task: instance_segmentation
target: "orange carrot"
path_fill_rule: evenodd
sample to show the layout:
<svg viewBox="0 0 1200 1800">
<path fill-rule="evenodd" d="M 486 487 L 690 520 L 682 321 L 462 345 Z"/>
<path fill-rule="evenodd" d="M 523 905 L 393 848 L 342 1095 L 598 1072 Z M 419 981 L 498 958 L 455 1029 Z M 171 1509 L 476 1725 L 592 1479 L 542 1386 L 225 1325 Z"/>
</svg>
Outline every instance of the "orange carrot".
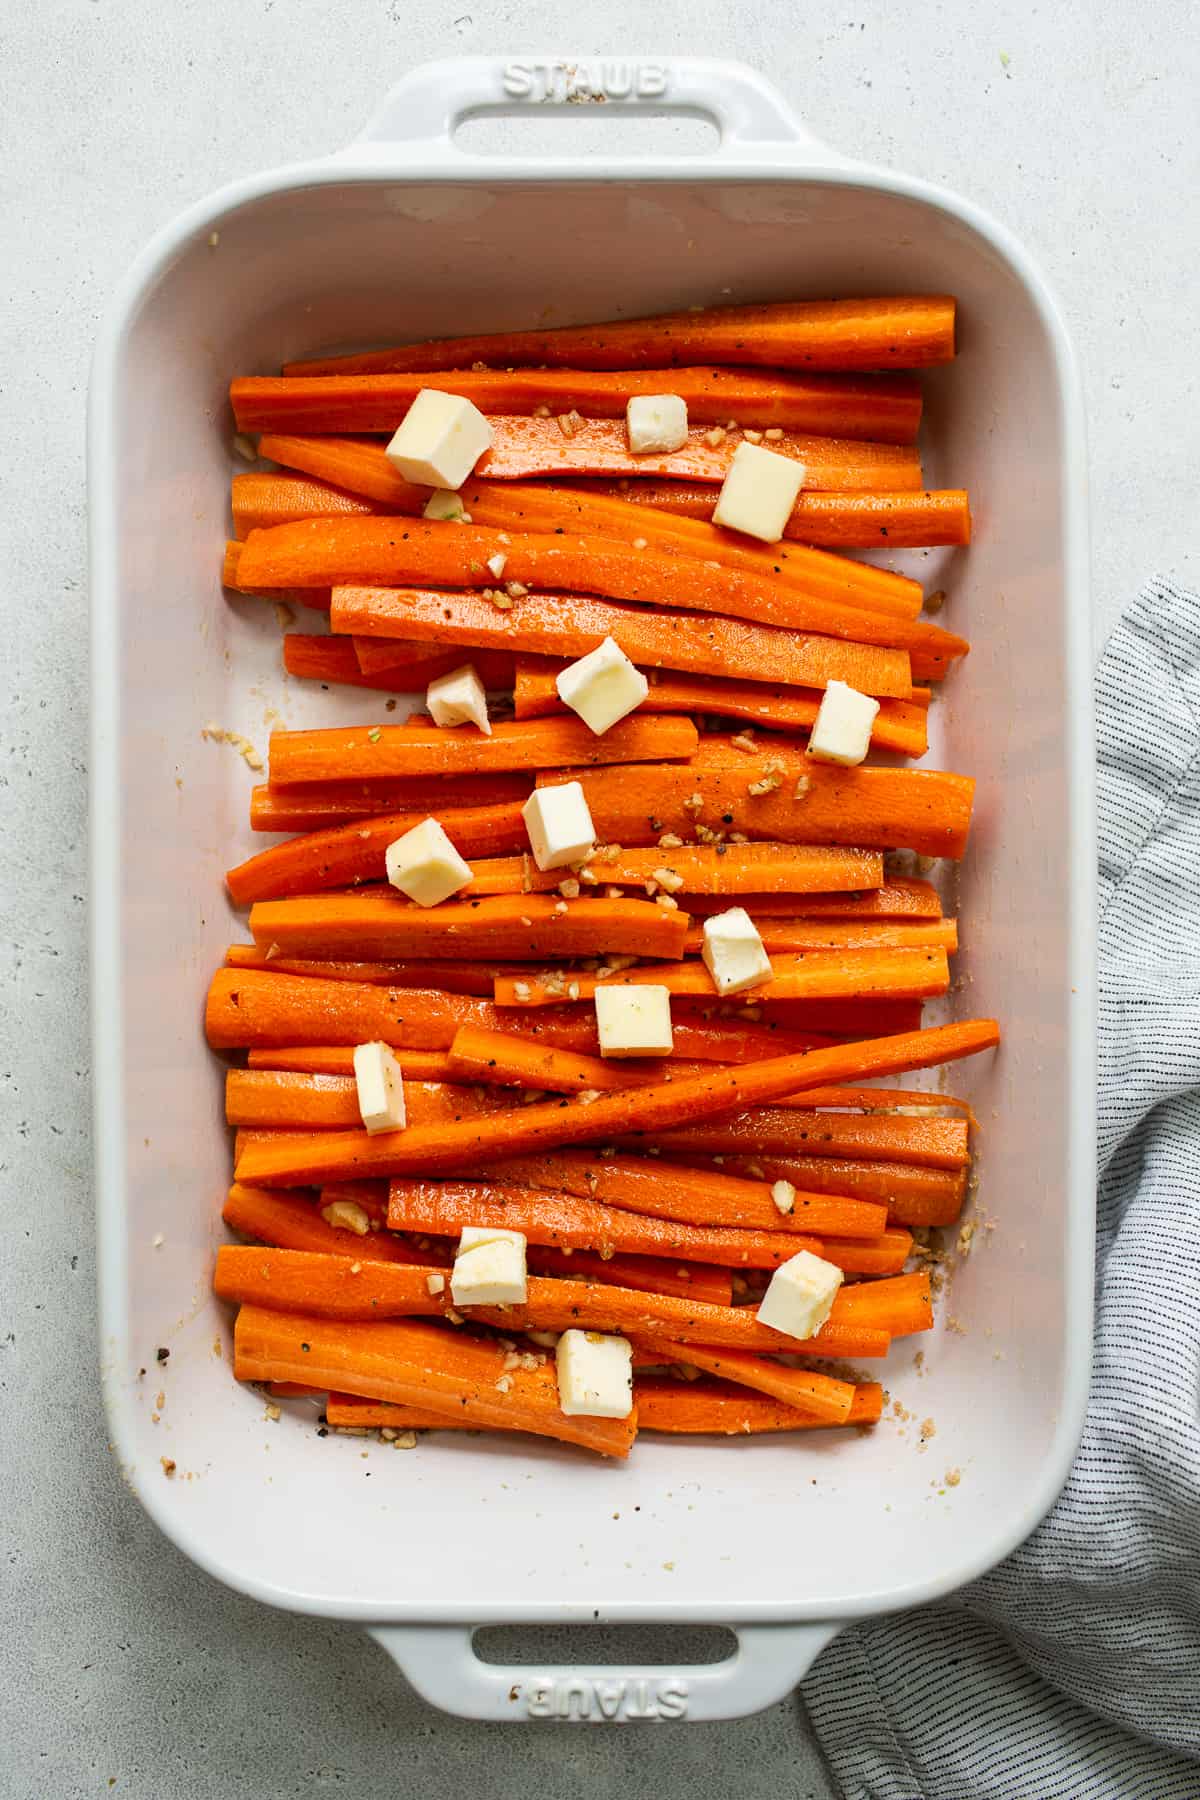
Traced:
<svg viewBox="0 0 1200 1800">
<path fill-rule="evenodd" d="M 248 1051 L 247 1064 L 248 1068 L 353 1076 L 353 1046 L 302 1046 L 283 1048 L 255 1048 Z M 401 1051 L 398 1056 L 405 1079 L 416 1081 L 446 1081 L 454 1079 L 448 1052 L 413 1050 Z"/>
<path fill-rule="evenodd" d="M 560 719 L 496 723 L 489 738 L 473 727 L 449 730 L 436 727 L 368 726 L 273 732 L 270 741 L 270 776 L 273 787 L 348 780 L 376 781 L 442 775 L 478 775 L 487 773 L 555 769 L 569 763 L 587 764 L 689 757 L 697 746 L 697 731 L 691 720 L 645 717 L 622 720 L 601 736 L 593 733 L 580 719 Z"/>
<path fill-rule="evenodd" d="M 526 966 L 520 963 L 421 959 L 406 961 L 364 962 L 304 958 L 272 954 L 274 944 L 265 950 L 255 945 L 229 945 L 226 954 L 226 967 L 260 970 L 282 975 L 300 976 L 327 981 L 347 981 L 400 989 L 434 989 L 444 993 L 490 999 L 497 974 L 519 975 Z"/>
<path fill-rule="evenodd" d="M 227 873 L 226 882 L 235 905 L 385 878 L 387 845 L 430 816 L 424 811 L 384 815 L 302 835 L 260 851 Z M 512 802 L 483 806 L 439 809 L 438 819 L 463 857 L 511 853 L 529 842 L 519 803 Z"/>
<path fill-rule="evenodd" d="M 322 1205 L 314 1205 L 310 1199 L 285 1192 L 257 1189 L 234 1183 L 230 1188 L 221 1215 L 227 1225 L 242 1235 L 272 1247 L 430 1268 L 444 1267 L 449 1259 L 443 1250 L 423 1250 L 391 1232 L 366 1229 L 361 1237 L 353 1228 L 333 1224 L 323 1216 Z"/>
<path fill-rule="evenodd" d="M 883 919 L 940 918 L 942 909 L 937 890 L 928 881 L 891 877 L 875 890 L 791 896 L 759 892 L 740 901 L 753 917 L 786 916 L 839 919 L 876 918 Z M 689 895 L 687 909 L 691 915 L 706 915 L 724 910 L 728 903 L 721 897 Z"/>
<path fill-rule="evenodd" d="M 353 1395 L 330 1393 L 325 1409 L 325 1421 L 333 1430 L 359 1432 L 379 1428 L 399 1431 L 436 1429 L 443 1430 L 481 1430 L 478 1420 L 457 1419 L 448 1414 L 443 1416 L 427 1408 L 407 1406 L 362 1398 Z M 493 1420 L 487 1425 L 487 1430 L 503 1430 L 509 1427 L 499 1425 Z M 271 1391 L 276 1394 L 281 1384 L 272 1384 Z"/>
<path fill-rule="evenodd" d="M 283 661 L 285 670 L 296 677 L 400 693 L 412 692 L 426 687 L 429 682 L 459 666 L 464 659 L 461 653 L 426 645 L 410 645 L 404 660 L 398 655 L 385 673 L 363 672 L 350 639 L 338 636 L 289 632 L 283 637 Z M 502 652 L 480 652 L 470 658 L 485 688 L 499 690 L 512 688 L 514 678 L 514 658 Z"/>
<path fill-rule="evenodd" d="M 929 921 L 813 921 L 802 918 L 767 917 L 756 921 L 765 949 L 770 953 L 831 952 L 842 950 L 867 950 L 933 948 L 952 953 L 958 950 L 957 922 L 952 919 Z M 689 927 L 685 942 L 685 955 L 698 955 L 703 947 L 704 937 L 702 924 Z"/>
<path fill-rule="evenodd" d="M 807 1192 L 853 1197 L 863 1202 L 881 1203 L 887 1208 L 889 1222 L 910 1227 L 948 1225 L 958 1217 L 966 1198 L 967 1169 L 950 1170 L 895 1162 L 793 1155 L 768 1157 L 722 1154 L 719 1166 L 722 1174 L 768 1181 L 789 1180 Z M 671 1159 L 709 1172 L 714 1158 L 674 1151 Z"/>
<path fill-rule="evenodd" d="M 886 615 L 780 583 L 771 573 L 717 565 L 595 536 L 541 532 L 507 533 L 480 526 L 382 517 L 315 518 L 253 533 L 242 548 L 238 579 L 256 587 L 328 587 L 351 584 L 476 589 L 493 588 L 498 578 L 488 564 L 501 557 L 504 579 L 542 590 L 563 590 L 660 608 L 695 610 L 921 654 L 943 668 L 968 651 L 967 641 L 929 622 Z"/>
<path fill-rule="evenodd" d="M 703 1169 L 652 1157 L 565 1150 L 545 1155 L 504 1160 L 491 1165 L 490 1173 L 499 1181 L 557 1191 L 664 1218 L 700 1225 L 738 1227 L 776 1232 L 800 1232 L 842 1240 L 879 1239 L 886 1230 L 886 1206 L 832 1194 L 796 1190 L 790 1213 L 780 1213 L 768 1181 L 731 1175 L 707 1158 Z"/>
<path fill-rule="evenodd" d="M 240 1381 L 294 1380 L 453 1415 L 460 1422 L 525 1431 L 558 1438 L 610 1455 L 626 1456 L 636 1433 L 636 1412 L 624 1420 L 566 1416 L 559 1410 L 556 1377 L 550 1366 L 512 1370 L 504 1387 L 506 1352 L 495 1343 L 416 1322 L 345 1323 L 243 1305 L 238 1314 L 234 1334 L 234 1373 Z"/>
<path fill-rule="evenodd" d="M 584 893 L 600 885 L 645 885 L 675 894 L 692 895 L 786 894 L 852 890 L 860 893 L 883 884 L 883 864 L 880 852 L 837 848 L 765 844 L 721 845 L 678 845 L 628 850 L 618 846 L 603 847 L 587 859 L 579 873 Z M 519 857 L 476 862 L 471 886 L 463 891 L 465 897 L 499 893 L 544 892 L 557 887 L 575 871 L 539 871 L 527 854 Z"/>
<path fill-rule="evenodd" d="M 924 1003 L 919 999 L 868 998 L 756 1001 L 751 990 L 745 995 L 722 1001 L 677 995 L 672 1002 L 673 1022 L 740 1020 L 764 1024 L 770 1029 L 813 1032 L 858 1038 L 887 1036 L 920 1029 Z M 513 1020 L 514 1014 L 505 1012 L 502 1017 Z"/>
<path fill-rule="evenodd" d="M 355 1080 L 340 1075 L 242 1069 L 231 1069 L 226 1076 L 226 1122 L 235 1127 L 305 1130 L 343 1128 L 361 1123 Z M 498 1091 L 481 1096 L 476 1089 L 452 1083 L 406 1081 L 404 1086 L 407 1115 L 413 1125 L 472 1117 L 513 1103 L 513 1096 Z"/>
<path fill-rule="evenodd" d="M 930 1329 L 933 1323 L 930 1277 L 926 1270 L 875 1282 L 860 1282 L 840 1289 L 834 1304 L 838 1322 L 854 1323 L 887 1330 L 894 1336 L 910 1335 Z"/>
<path fill-rule="evenodd" d="M 802 492 L 785 527 L 785 539 L 828 549 L 931 547 L 941 545 L 965 545 L 970 541 L 972 524 L 967 491 L 950 489 L 898 492 Z M 559 485 L 593 498 L 619 498 L 656 513 L 664 511 L 702 521 L 710 521 L 716 497 L 711 484 L 679 481 L 581 478 Z"/>
<path fill-rule="evenodd" d="M 962 1119 L 937 1117 L 916 1118 L 886 1114 L 868 1116 L 830 1111 L 815 1113 L 780 1105 L 746 1110 L 713 1124 L 703 1123 L 664 1133 L 650 1133 L 643 1141 L 670 1154 L 704 1152 L 733 1155 L 745 1154 L 771 1158 L 798 1154 L 913 1163 L 945 1169 L 965 1169 L 969 1160 L 967 1122 Z"/>
<path fill-rule="evenodd" d="M 522 804 L 531 789 L 527 773 L 492 774 L 400 779 L 394 782 L 329 782 L 311 790 L 282 790 L 261 783 L 251 791 L 250 828 L 275 832 L 320 830 L 376 814 L 407 812 L 442 815 L 448 808 L 489 806 L 514 801 Z"/>
<path fill-rule="evenodd" d="M 769 668 L 779 681 L 796 687 L 823 688 L 830 679 L 840 679 L 875 697 L 909 699 L 912 693 L 911 662 L 906 652 L 697 612 L 653 613 L 645 608 L 575 595 L 528 594 L 503 612 L 480 595 L 405 588 L 338 586 L 331 605 L 331 623 L 336 631 L 385 638 L 391 636 L 573 659 L 590 652 L 603 637 L 612 637 L 633 662 L 644 668 L 660 666 L 709 677 L 752 680 Z"/>
<path fill-rule="evenodd" d="M 776 730 L 805 730 L 814 724 L 822 696 L 819 689 L 777 688 L 765 683 L 731 681 L 697 675 L 651 670 L 652 687 L 640 710 L 653 713 L 698 712 L 743 720 Z M 876 748 L 893 750 L 913 758 L 923 756 L 928 748 L 927 689 L 914 689 L 912 699 L 883 699 L 872 727 L 872 742 Z M 552 660 L 517 657 L 514 692 L 516 716 L 521 719 L 555 715 L 567 710 L 557 694 L 556 678 L 563 665 Z"/>
<path fill-rule="evenodd" d="M 285 375 L 346 374 L 468 368 L 478 362 L 502 366 L 525 364 L 599 369 L 677 366 L 703 360 L 737 365 L 832 369 L 916 368 L 954 358 L 955 300 L 950 296 L 934 295 L 728 305 L 586 326 L 547 327 L 427 341 L 393 348 L 286 363 Z"/>
<path fill-rule="evenodd" d="M 1000 1039 L 995 1021 L 979 1020 L 715 1070 L 711 1074 L 645 1088 L 603 1094 L 588 1106 L 571 1099 L 533 1105 L 446 1126 L 418 1126 L 368 1137 L 365 1132 L 326 1132 L 250 1146 L 237 1166 L 237 1179 L 252 1184 L 283 1186 L 334 1179 L 471 1167 L 488 1160 L 557 1147 L 584 1139 L 603 1142 L 617 1136 L 667 1130 L 720 1114 L 745 1110 L 806 1087 L 911 1071 L 994 1047 Z"/>
<path fill-rule="evenodd" d="M 688 920 L 682 909 L 665 910 L 646 898 L 581 898 L 567 903 L 547 894 L 498 895 L 472 900 L 448 900 L 436 907 L 415 906 L 394 891 L 357 894 L 315 895 L 255 903 L 250 912 L 250 930 L 260 948 L 278 946 L 280 954 L 313 958 L 357 956 L 366 960 L 460 953 L 470 959 L 504 957 L 521 961 L 601 953 L 678 958 L 682 953 Z"/>
<path fill-rule="evenodd" d="M 599 839 L 629 845 L 656 841 L 664 831 L 691 838 L 701 825 L 707 831 L 735 831 L 755 840 L 910 848 L 922 854 L 959 858 L 965 850 L 974 791 L 972 778 L 946 772 L 868 767 L 842 768 L 784 751 L 764 751 L 761 759 L 743 756 L 738 765 L 708 762 L 705 739 L 697 756 L 688 767 L 625 767 L 611 771 L 560 772 L 554 779 L 580 779 Z"/>
<path fill-rule="evenodd" d="M 638 1407 L 639 1429 L 675 1434 L 739 1435 L 824 1428 L 821 1422 L 773 1400 L 728 1383 L 680 1380 L 658 1376 L 647 1376 L 635 1380 L 635 1397 Z M 859 1383 L 844 1425 L 873 1425 L 882 1414 L 883 1388 L 877 1383 Z M 403 1425 L 401 1418 L 367 1418 L 360 1413 L 349 1423 Z"/>
<path fill-rule="evenodd" d="M 703 365 L 665 371 L 553 369 L 444 369 L 428 372 L 234 378 L 229 395 L 239 431 L 367 432 L 395 431 L 420 391 L 428 389 L 460 395 L 488 416 L 534 415 L 547 406 L 553 414 L 624 420 L 629 398 L 669 391 L 683 399 L 692 421 L 713 425 L 735 415 L 743 427 L 768 427 L 901 444 L 914 442 L 922 415 L 920 383 L 908 376 L 769 374 Z"/>
<path fill-rule="evenodd" d="M 755 1001 L 857 998 L 874 995 L 913 998 L 944 993 L 950 984 L 946 952 L 938 947 L 800 952 L 772 957 L 773 977 L 752 991 Z M 532 974 L 520 978 L 500 977 L 495 984 L 495 1004 L 506 1007 L 536 1006 L 561 1003 L 563 999 L 591 1001 L 598 986 L 665 986 L 672 995 L 717 997 L 712 978 L 704 964 L 696 960 L 681 963 L 643 964 L 603 978 L 572 970 L 549 979 Z"/>
<path fill-rule="evenodd" d="M 221 572 L 221 583 L 227 589 L 250 596 L 306 607 L 315 610 L 328 610 L 330 603 L 329 587 L 310 586 L 298 589 L 281 587 L 255 588 L 245 583 L 240 576 L 240 566 L 244 545 L 237 540 L 228 540 L 224 548 Z"/>
<path fill-rule="evenodd" d="M 322 481 L 275 474 L 254 472 L 233 476 L 231 500 L 235 537 L 241 541 L 252 531 L 311 516 L 334 516 L 342 514 L 368 514 L 375 510 L 371 503 Z"/>
<path fill-rule="evenodd" d="M 673 1341 L 667 1337 L 640 1337 L 638 1349 L 664 1363 L 681 1363 L 762 1392 L 793 1407 L 823 1424 L 838 1425 L 847 1422 L 855 1392 L 855 1384 L 807 1370 L 791 1368 L 754 1353 L 727 1349 L 720 1350 Z"/>
<path fill-rule="evenodd" d="M 819 1255 L 819 1241 L 778 1232 L 688 1225 L 609 1206 L 597 1201 L 487 1182 L 450 1181 L 435 1182 L 397 1177 L 391 1181 L 387 1222 L 392 1230 L 456 1237 L 467 1224 L 521 1231 L 530 1243 L 577 1250 L 683 1258 L 733 1268 L 774 1268 L 802 1248 Z"/>
</svg>

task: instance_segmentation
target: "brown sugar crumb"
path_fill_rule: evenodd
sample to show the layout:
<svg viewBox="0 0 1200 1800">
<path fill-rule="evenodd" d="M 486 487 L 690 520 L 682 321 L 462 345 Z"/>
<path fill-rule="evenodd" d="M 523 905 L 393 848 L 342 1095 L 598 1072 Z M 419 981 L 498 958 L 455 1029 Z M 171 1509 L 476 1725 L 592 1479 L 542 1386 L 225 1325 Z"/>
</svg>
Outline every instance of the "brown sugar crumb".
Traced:
<svg viewBox="0 0 1200 1800">
<path fill-rule="evenodd" d="M 169 1479 L 173 1478 L 176 1472 L 177 1466 L 175 1460 L 169 1457 L 164 1456 L 160 1458 L 160 1462 L 164 1475 Z"/>
<path fill-rule="evenodd" d="M 945 1486 L 953 1488 L 958 1486 L 961 1481 L 961 1472 L 959 1468 L 955 1467 L 947 1470 L 944 1475 L 944 1482 Z"/>
<path fill-rule="evenodd" d="M 963 1336 L 967 1335 L 967 1329 L 963 1323 L 955 1316 L 949 1316 L 946 1320 L 946 1330 L 955 1334 Z"/>
<path fill-rule="evenodd" d="M 924 610 L 931 615 L 935 615 L 941 611 L 945 603 L 946 595 L 944 590 L 938 589 L 926 596 L 924 603 Z"/>
<path fill-rule="evenodd" d="M 959 1255 L 965 1259 L 970 1255 L 976 1230 L 976 1223 L 972 1220 L 966 1220 L 960 1226 L 957 1239 L 957 1247 Z"/>
<path fill-rule="evenodd" d="M 281 1407 L 276 1403 L 269 1401 L 265 1408 L 264 1417 L 268 1422 L 277 1422 L 281 1419 L 282 1413 Z"/>
<path fill-rule="evenodd" d="M 921 1439 L 926 1440 L 932 1439 L 936 1434 L 936 1423 L 931 1417 L 922 1420 L 919 1428 Z"/>
</svg>

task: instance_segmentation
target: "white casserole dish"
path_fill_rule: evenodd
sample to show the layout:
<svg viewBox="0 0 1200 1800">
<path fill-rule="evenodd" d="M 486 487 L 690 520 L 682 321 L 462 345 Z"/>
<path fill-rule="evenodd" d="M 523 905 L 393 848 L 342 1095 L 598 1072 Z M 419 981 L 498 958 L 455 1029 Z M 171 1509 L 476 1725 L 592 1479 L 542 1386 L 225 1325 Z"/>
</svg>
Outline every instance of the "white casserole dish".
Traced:
<svg viewBox="0 0 1200 1800">
<path fill-rule="evenodd" d="M 239 183 L 189 211 L 147 247 L 108 312 L 94 359 L 89 432 L 93 606 L 92 920 L 102 1371 L 114 1445 L 130 1485 L 171 1540 L 220 1580 L 278 1607 L 363 1622 L 435 1704 L 473 1717 L 734 1717 L 787 1692 L 840 1622 L 937 1598 L 995 1563 L 1033 1529 L 1061 1487 L 1080 1429 L 1089 1366 L 1093 1193 L 1093 825 L 1082 423 L 1074 361 L 1053 301 L 1022 248 L 971 206 L 918 182 L 849 163 L 809 138 L 779 98 L 746 68 L 698 61 L 556 65 L 549 98 L 534 65 L 479 58 L 422 67 L 397 84 L 359 142 L 337 156 Z M 950 619 L 976 646 L 937 706 L 931 765 L 967 769 L 981 779 L 974 835 L 959 885 L 965 1011 L 1005 1020 L 1004 1051 L 953 1072 L 978 1109 L 982 1210 L 996 1227 L 956 1276 L 949 1311 L 967 1327 L 892 1353 L 888 1386 L 937 1436 L 922 1451 L 914 1423 L 795 1442 L 643 1440 L 627 1468 L 538 1442 L 426 1439 L 407 1456 L 312 1432 L 312 1417 L 265 1423 L 262 1397 L 231 1380 L 228 1323 L 208 1292 L 230 1162 L 219 1065 L 202 1044 L 200 1006 L 209 975 L 242 927 L 223 898 L 222 871 L 248 850 L 246 766 L 231 749 L 200 739 L 210 720 L 263 744 L 271 707 L 295 724 L 376 713 L 380 700 L 284 684 L 272 607 L 224 599 L 218 577 L 231 467 L 227 380 L 324 347 L 650 312 L 699 302 L 870 292 L 953 291 L 961 302 L 961 357 L 928 377 L 927 478 L 971 488 L 978 529 L 971 550 L 914 558 L 923 580 L 951 585 Z M 569 68 L 609 95 L 609 111 L 678 111 L 715 120 L 722 137 L 715 153 L 647 160 L 472 157 L 452 141 L 464 117 L 559 102 Z M 690 1669 L 500 1668 L 473 1655 L 474 1625 L 595 1621 L 727 1623 L 741 1640 L 730 1661 Z"/>
</svg>

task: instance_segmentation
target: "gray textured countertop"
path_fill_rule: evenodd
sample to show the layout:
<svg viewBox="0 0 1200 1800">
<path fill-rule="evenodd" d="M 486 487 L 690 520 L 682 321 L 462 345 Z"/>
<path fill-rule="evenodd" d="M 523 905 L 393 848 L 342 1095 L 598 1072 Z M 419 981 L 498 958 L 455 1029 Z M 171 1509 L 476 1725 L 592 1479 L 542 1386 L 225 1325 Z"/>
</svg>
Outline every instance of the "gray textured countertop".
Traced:
<svg viewBox="0 0 1200 1800">
<path fill-rule="evenodd" d="M 487 6 L 476 0 L 163 0 L 62 0 L 49 10 L 10 3 L 5 10 L 4 186 L 0 227 L 6 282 L 0 525 L 7 593 L 0 778 L 3 797 L 0 1107 L 5 1227 L 0 1239 L 0 1412 L 3 1418 L 3 1674 L 0 1678 L 0 1795 L 5 1800 L 68 1800 L 107 1793 L 144 1800 L 210 1800 L 352 1790 L 362 1800 L 399 1792 L 512 1797 L 739 1792 L 746 1800 L 827 1796 L 798 1699 L 743 1723 L 646 1733 L 476 1727 L 429 1712 L 361 1632 L 272 1614 L 217 1587 L 161 1540 L 123 1488 L 108 1454 L 97 1398 L 86 1035 L 84 395 L 89 348 L 101 305 L 147 235 L 184 205 L 231 177 L 341 145 L 395 73 L 424 58 L 540 46 L 585 53 L 628 47 L 740 57 L 769 72 L 820 136 L 846 151 L 954 186 L 997 214 L 1027 242 L 1055 284 L 1085 364 L 1090 420 L 1097 627 L 1152 568 L 1196 580 L 1195 498 L 1200 429 L 1191 291 L 1200 254 L 1194 97 L 1200 82 L 1200 45 L 1189 0 L 978 8 L 962 0 L 919 7 L 851 0 L 811 15 L 750 0 L 703 0 L 646 14 L 638 4 Z M 552 129 L 602 130 L 590 116 Z"/>
</svg>

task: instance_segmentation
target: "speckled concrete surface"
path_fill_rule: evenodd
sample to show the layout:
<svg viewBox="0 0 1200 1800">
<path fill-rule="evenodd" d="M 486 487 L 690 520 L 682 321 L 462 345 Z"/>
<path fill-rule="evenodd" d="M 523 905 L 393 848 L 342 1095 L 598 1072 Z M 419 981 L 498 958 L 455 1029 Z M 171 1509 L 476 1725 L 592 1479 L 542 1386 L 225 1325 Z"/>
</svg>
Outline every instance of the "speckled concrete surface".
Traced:
<svg viewBox="0 0 1200 1800">
<path fill-rule="evenodd" d="M 1200 254 L 1194 97 L 1200 77 L 1200 45 L 1190 0 L 1057 5 L 887 4 L 842 0 L 811 13 L 754 0 L 699 0 L 646 12 L 632 0 L 595 7 L 452 0 L 60 0 L 43 8 L 5 6 L 0 255 L 9 280 L 3 319 L 5 449 L 0 461 L 0 529 L 7 637 L 0 691 L 4 854 L 0 877 L 0 1139 L 5 1217 L 0 1243 L 0 1387 L 4 1628 L 0 1635 L 0 1795 L 5 1800 L 67 1800 L 106 1793 L 155 1800 L 327 1793 L 522 1796 L 722 1794 L 820 1800 L 829 1793 L 796 1700 L 747 1722 L 649 1734 L 484 1728 L 439 1717 L 415 1700 L 382 1653 L 358 1632 L 274 1615 L 218 1589 L 161 1541 L 123 1489 L 108 1458 L 96 1394 L 84 960 L 86 717 L 83 404 L 89 344 L 102 301 L 148 234 L 183 205 L 232 176 L 341 144 L 391 76 L 414 62 L 459 51 L 550 48 L 586 53 L 631 47 L 739 56 L 769 71 L 821 135 L 849 152 L 923 174 L 966 192 L 1014 226 L 1050 272 L 1085 360 L 1090 414 L 1098 626 L 1150 568 L 1197 579 L 1194 508 L 1200 428 L 1190 295 Z"/>
</svg>

